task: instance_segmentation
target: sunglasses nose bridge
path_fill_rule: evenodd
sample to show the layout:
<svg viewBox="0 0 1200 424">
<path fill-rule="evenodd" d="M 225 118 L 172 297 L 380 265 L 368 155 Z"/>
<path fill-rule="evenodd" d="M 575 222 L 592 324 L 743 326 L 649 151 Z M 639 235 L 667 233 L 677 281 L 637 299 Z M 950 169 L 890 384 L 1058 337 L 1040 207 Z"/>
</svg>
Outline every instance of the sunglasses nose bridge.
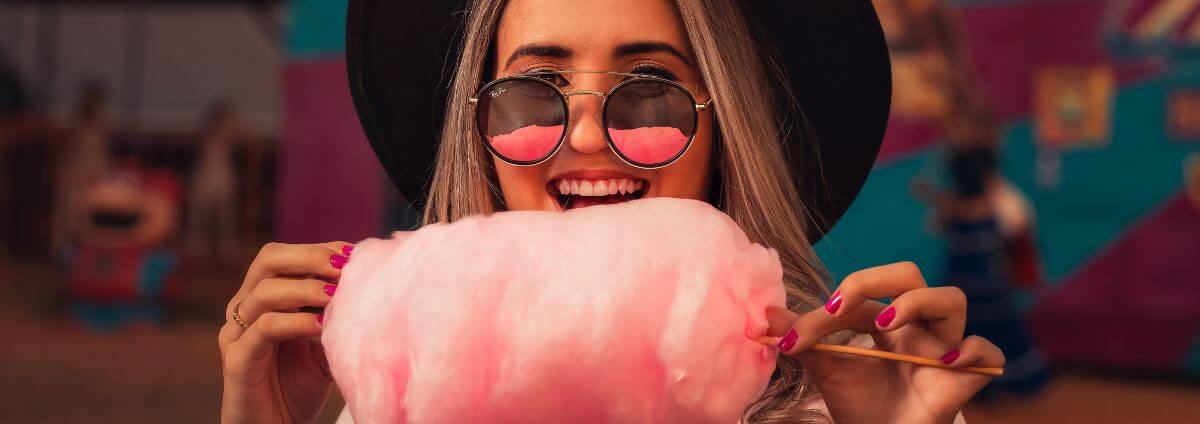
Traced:
<svg viewBox="0 0 1200 424">
<path fill-rule="evenodd" d="M 601 106 L 605 100 L 606 102 L 608 97 L 606 93 L 601 92 L 592 90 L 572 90 L 574 91 L 565 92 L 564 94 L 568 100 L 568 104 L 571 98 L 577 96 L 592 96 L 599 97 Z"/>
<path fill-rule="evenodd" d="M 589 114 L 598 125 L 602 120 L 601 116 L 604 102 L 608 100 L 608 95 L 602 92 L 591 90 L 581 89 L 562 93 L 568 99 L 568 109 L 572 111 L 577 110 L 581 112 L 590 112 Z M 576 96 L 593 96 L 598 97 L 600 101 L 589 105 L 586 109 L 579 109 L 581 106 L 572 106 L 570 99 Z"/>
<path fill-rule="evenodd" d="M 588 95 L 597 96 L 603 99 L 607 97 L 607 94 L 602 92 L 591 90 L 586 90 L 582 89 L 580 90 L 575 90 L 563 93 L 568 97 L 579 95 Z"/>
<path fill-rule="evenodd" d="M 607 96 L 605 93 L 591 90 L 574 90 L 563 94 L 567 99 L 572 118 L 568 125 L 566 145 L 573 150 L 582 154 L 591 154 L 599 152 L 607 146 L 601 115 L 602 105 Z M 598 97 L 600 101 L 580 103 L 569 101 L 577 96 Z M 592 119 L 579 119 L 591 116 Z"/>
</svg>

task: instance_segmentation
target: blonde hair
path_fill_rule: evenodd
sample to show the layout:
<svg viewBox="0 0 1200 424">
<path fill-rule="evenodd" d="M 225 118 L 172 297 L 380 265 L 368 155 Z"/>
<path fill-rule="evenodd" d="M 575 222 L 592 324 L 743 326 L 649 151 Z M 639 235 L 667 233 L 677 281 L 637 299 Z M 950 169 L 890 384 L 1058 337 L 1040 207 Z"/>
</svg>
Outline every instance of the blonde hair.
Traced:
<svg viewBox="0 0 1200 424">
<path fill-rule="evenodd" d="M 713 194 L 715 204 L 738 223 L 752 241 L 777 249 L 783 266 L 788 308 L 804 312 L 818 307 L 827 293 L 825 271 L 814 253 L 805 233 L 812 220 L 804 207 L 783 148 L 790 135 L 786 131 L 795 115 L 794 101 L 778 102 L 777 93 L 789 93 L 781 71 L 761 48 L 754 43 L 749 24 L 740 7 L 729 0 L 675 0 L 707 90 L 716 101 L 714 144 L 719 190 Z M 449 222 L 471 215 L 490 213 L 504 208 L 490 156 L 478 138 L 472 113 L 465 101 L 452 101 L 448 104 L 431 185 L 424 212 L 424 223 Z M 777 370 L 761 398 L 748 407 L 746 421 L 752 423 L 808 422 L 829 421 L 819 411 L 800 409 L 803 403 L 819 395 L 797 360 L 780 355 Z M 490 47 L 504 6 L 504 0 L 472 0 L 466 14 L 462 47 L 449 92 L 449 99 L 467 99 L 485 80 Z"/>
</svg>

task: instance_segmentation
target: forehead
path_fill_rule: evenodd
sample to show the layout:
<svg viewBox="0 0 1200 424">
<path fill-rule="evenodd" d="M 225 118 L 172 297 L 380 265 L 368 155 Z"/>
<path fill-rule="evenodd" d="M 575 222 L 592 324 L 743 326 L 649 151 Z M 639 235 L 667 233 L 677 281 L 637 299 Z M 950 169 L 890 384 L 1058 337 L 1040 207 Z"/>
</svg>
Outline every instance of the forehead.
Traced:
<svg viewBox="0 0 1200 424">
<path fill-rule="evenodd" d="M 690 50 L 685 33 L 674 2 L 666 0 L 510 0 L 506 6 L 497 32 L 496 49 L 501 57 L 505 57 L 519 46 L 530 43 L 558 44 L 582 52 L 608 53 L 613 46 L 632 41 L 653 41 L 667 43 L 679 50 L 690 55 Z"/>
</svg>

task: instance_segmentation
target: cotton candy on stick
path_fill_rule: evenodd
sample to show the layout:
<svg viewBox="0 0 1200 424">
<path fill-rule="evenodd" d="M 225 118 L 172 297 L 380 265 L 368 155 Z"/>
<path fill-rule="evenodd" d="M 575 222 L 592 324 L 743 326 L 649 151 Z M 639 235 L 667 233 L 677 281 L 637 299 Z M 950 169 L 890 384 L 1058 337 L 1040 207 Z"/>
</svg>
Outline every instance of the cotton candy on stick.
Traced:
<svg viewBox="0 0 1200 424">
<path fill-rule="evenodd" d="M 775 350 L 753 340 L 766 333 L 765 306 L 784 304 L 780 264 L 776 252 L 750 242 L 732 220 L 704 202 L 658 198 L 558 212 L 506 212 L 430 226 L 386 240 L 370 239 L 358 244 L 326 314 L 323 341 L 332 373 L 357 423 L 567 422 L 737 422 L 747 405 L 759 396 L 775 365 Z"/>
</svg>

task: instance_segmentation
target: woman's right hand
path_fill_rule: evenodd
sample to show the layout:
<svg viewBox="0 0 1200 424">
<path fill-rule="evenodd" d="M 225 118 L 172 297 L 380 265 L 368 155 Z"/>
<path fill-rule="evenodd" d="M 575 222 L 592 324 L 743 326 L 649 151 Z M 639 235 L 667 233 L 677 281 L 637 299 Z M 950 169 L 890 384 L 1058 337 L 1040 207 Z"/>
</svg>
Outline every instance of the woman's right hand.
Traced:
<svg viewBox="0 0 1200 424">
<path fill-rule="evenodd" d="M 249 268 L 241 287 L 228 304 L 225 316 L 227 322 L 220 331 L 219 342 L 222 361 L 224 390 L 220 417 L 224 423 L 306 423 L 314 421 L 320 412 L 332 387 L 332 380 L 319 338 L 321 331 L 321 315 L 299 311 L 304 307 L 325 307 L 335 292 L 337 282 L 353 246 L 345 241 L 306 245 L 270 243 L 263 247 Z M 245 328 L 234 321 L 235 308 Z"/>
</svg>

